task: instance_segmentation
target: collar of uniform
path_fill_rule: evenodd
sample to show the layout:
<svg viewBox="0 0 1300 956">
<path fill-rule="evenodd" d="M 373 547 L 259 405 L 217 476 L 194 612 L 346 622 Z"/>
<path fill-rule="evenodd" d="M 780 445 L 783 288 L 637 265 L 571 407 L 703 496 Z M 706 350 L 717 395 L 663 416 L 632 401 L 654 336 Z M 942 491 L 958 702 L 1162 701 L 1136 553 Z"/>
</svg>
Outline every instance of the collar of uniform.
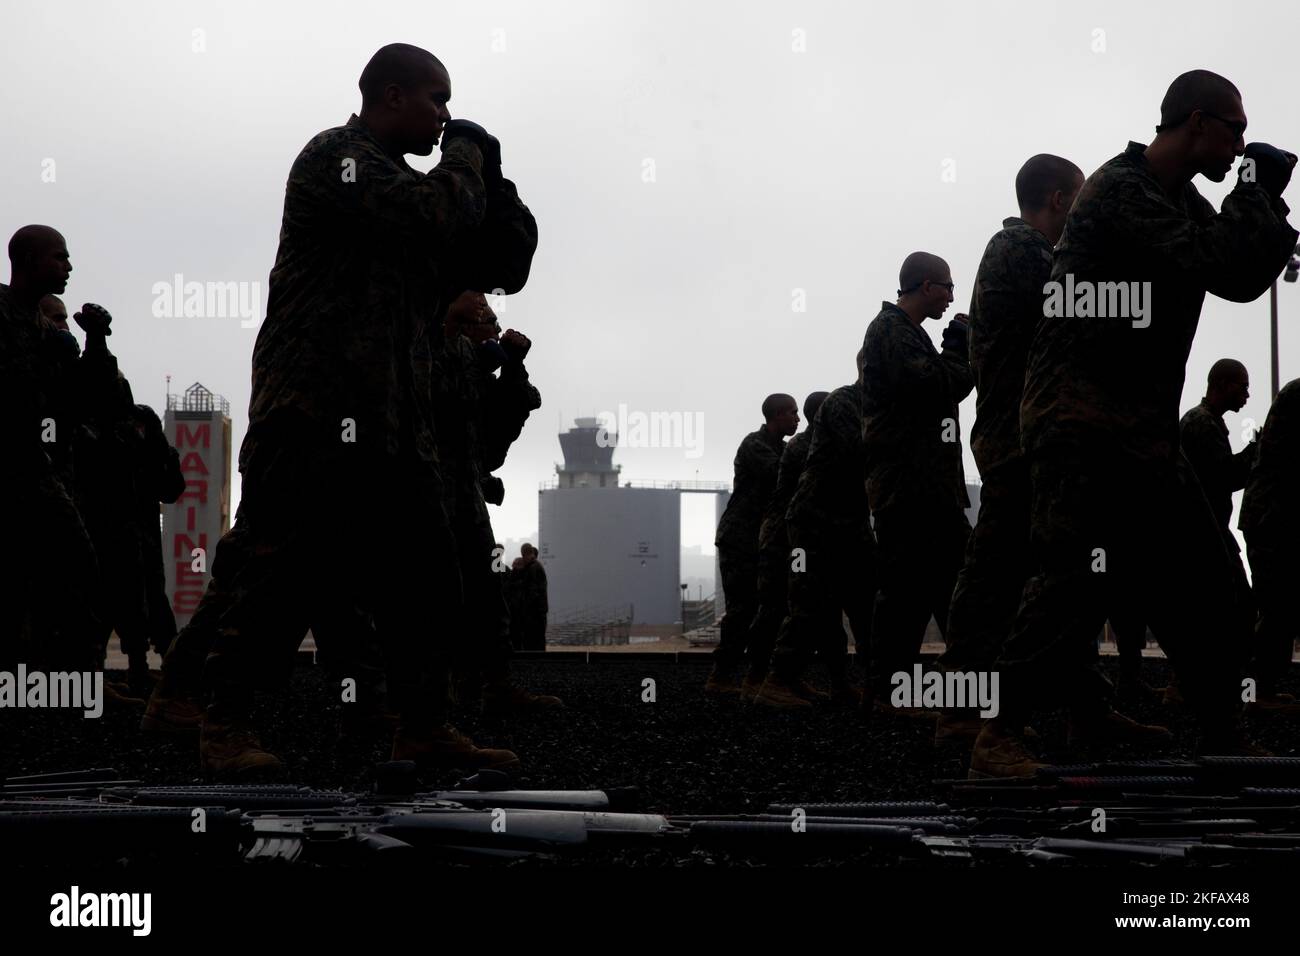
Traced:
<svg viewBox="0 0 1300 956">
<path fill-rule="evenodd" d="M 1126 148 L 1119 158 L 1135 168 L 1140 170 L 1154 182 L 1159 184 L 1145 156 L 1147 145 L 1130 140 Z"/>
<path fill-rule="evenodd" d="M 900 306 L 893 302 L 883 301 L 881 315 L 889 314 L 899 317 L 910 323 L 910 317 Z"/>
<path fill-rule="evenodd" d="M 1227 434 L 1228 429 L 1226 423 L 1221 416 L 1212 409 L 1208 403 L 1208 399 L 1203 398 L 1198 405 L 1199 408 L 1204 409 L 1207 414 L 1219 427 L 1223 434 Z"/>
<path fill-rule="evenodd" d="M 908 314 L 898 304 L 885 301 L 882 305 L 881 317 L 889 317 L 889 320 L 903 323 L 932 349 L 934 348 L 933 343 L 927 333 L 922 329 L 921 325 L 913 322 Z"/>
<path fill-rule="evenodd" d="M 357 114 L 351 114 L 345 125 L 369 139 L 382 154 L 386 156 L 397 165 L 409 172 L 415 174 L 415 170 L 407 164 L 404 158 L 393 158 L 387 153 L 368 127 Z"/>
<path fill-rule="evenodd" d="M 1014 216 L 1004 219 L 1002 225 L 1004 229 L 1009 229 L 1022 227 L 1031 231 L 1036 238 L 1041 242 L 1044 247 L 1050 251 L 1052 247 L 1046 236 L 1037 229 L 1018 216 Z"/>
<path fill-rule="evenodd" d="M 779 449 L 784 447 L 785 441 L 784 436 L 771 433 L 765 424 L 759 428 L 759 432 L 764 440 L 774 447 Z"/>
</svg>

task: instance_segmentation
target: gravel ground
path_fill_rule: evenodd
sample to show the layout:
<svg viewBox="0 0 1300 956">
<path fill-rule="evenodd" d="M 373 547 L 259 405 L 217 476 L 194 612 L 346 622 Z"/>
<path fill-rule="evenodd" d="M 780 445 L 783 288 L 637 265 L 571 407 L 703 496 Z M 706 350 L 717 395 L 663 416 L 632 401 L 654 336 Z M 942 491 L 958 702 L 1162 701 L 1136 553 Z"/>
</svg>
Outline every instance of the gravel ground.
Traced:
<svg viewBox="0 0 1300 956">
<path fill-rule="evenodd" d="M 488 722 L 475 713 L 455 712 L 455 725 L 481 743 L 513 748 L 523 761 L 519 787 L 573 790 L 635 785 L 642 790 L 644 811 L 681 814 L 762 812 L 770 802 L 942 799 L 934 779 L 965 776 L 967 753 L 959 746 L 934 747 L 932 723 L 899 718 L 866 720 L 858 712 L 825 706 L 802 714 L 775 713 L 734 702 L 707 699 L 701 691 L 709 663 L 604 659 L 597 663 L 535 660 L 516 664 L 517 679 L 533 690 L 562 696 L 566 709 L 508 722 Z M 195 745 L 140 734 L 137 711 L 109 708 L 100 720 L 84 720 L 76 713 L 20 710 L 5 713 L 4 761 L 13 775 L 105 766 L 152 785 L 200 783 Z M 388 758 L 386 741 L 339 740 L 336 727 L 343 706 L 318 667 L 298 667 L 288 694 L 261 702 L 257 718 L 264 744 L 287 761 L 292 782 L 323 788 L 363 789 L 374 763 Z M 750 862 L 718 852 L 598 849 L 585 852 L 586 861 L 668 865 Z M 1140 756 L 1133 752 L 1065 753 L 1063 719 L 1045 714 L 1036 721 L 1046 757 L 1060 762 Z M 1255 718 L 1247 726 L 1255 738 L 1279 755 L 1296 754 L 1296 718 Z M 1156 703 L 1124 709 L 1135 718 L 1168 723 L 1178 739 L 1170 757 L 1191 756 L 1194 739 L 1189 719 Z M 1169 672 L 1163 660 L 1146 660 L 1144 677 L 1153 685 L 1165 684 Z M 642 680 L 656 680 L 656 702 L 642 702 Z M 842 863 L 877 862 L 870 853 L 834 861 Z M 1287 690 L 1300 691 L 1300 681 L 1292 674 Z M 449 786 L 454 777 L 429 782 Z M 1101 665 L 1113 677 L 1113 662 Z"/>
</svg>

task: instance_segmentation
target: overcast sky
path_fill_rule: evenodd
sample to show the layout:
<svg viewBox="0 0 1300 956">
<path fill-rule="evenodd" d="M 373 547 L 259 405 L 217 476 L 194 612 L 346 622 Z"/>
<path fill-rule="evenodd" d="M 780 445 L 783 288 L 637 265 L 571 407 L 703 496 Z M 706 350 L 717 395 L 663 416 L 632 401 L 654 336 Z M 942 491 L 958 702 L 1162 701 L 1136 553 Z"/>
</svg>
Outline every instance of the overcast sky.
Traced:
<svg viewBox="0 0 1300 956">
<path fill-rule="evenodd" d="M 236 448 L 246 428 L 253 329 L 232 318 L 156 318 L 153 286 L 182 273 L 186 281 L 259 283 L 263 311 L 289 166 L 308 139 L 360 109 L 356 78 L 375 48 L 396 40 L 423 46 L 444 60 L 452 79 L 451 113 L 478 121 L 501 139 L 504 168 L 539 221 L 540 242 L 527 289 L 506 300 L 501 322 L 533 338 L 529 369 L 544 398 L 502 472 L 508 498 L 492 515 L 500 538 L 528 535 L 537 529 L 536 489 L 561 458 L 556 433 L 576 416 L 628 409 L 702 416 L 699 457 L 682 448 L 619 449 L 624 478 L 729 480 L 735 447 L 761 420 L 759 405 L 769 391 L 803 395 L 849 382 L 866 325 L 895 290 L 902 257 L 921 248 L 950 262 L 962 312 L 985 242 L 1015 210 L 1013 180 L 1020 163 L 1036 152 L 1061 153 L 1089 173 L 1133 140 L 1150 139 L 1165 89 L 1178 73 L 1199 67 L 1225 74 L 1242 89 L 1252 139 L 1300 150 L 1295 7 L 1285 2 L 1049 2 L 909 3 L 536 0 L 516 3 L 144 2 L 6 2 L 0 93 L 0 233 L 37 221 L 65 232 L 75 269 L 65 297 L 71 311 L 87 300 L 104 304 L 115 316 L 112 346 L 140 401 L 162 408 L 165 374 L 176 392 L 199 380 L 232 402 Z M 1199 401 L 1209 366 L 1221 356 L 1239 357 L 1251 371 L 1253 397 L 1241 414 L 1227 416 L 1236 448 L 1244 417 L 1264 421 L 1269 401 L 1268 297 L 1243 305 L 1208 299 L 1188 368 L 1183 410 Z M 1300 375 L 1300 286 L 1280 285 L 1282 382 Z M 706 496 L 690 496 L 685 544 L 711 541 L 712 508 Z M 1217 206 L 1235 178 L 1195 184 Z M 974 396 L 962 406 L 963 433 L 973 420 Z M 438 154 L 411 163 L 429 169 Z M 943 324 L 926 324 L 937 343 Z"/>
</svg>

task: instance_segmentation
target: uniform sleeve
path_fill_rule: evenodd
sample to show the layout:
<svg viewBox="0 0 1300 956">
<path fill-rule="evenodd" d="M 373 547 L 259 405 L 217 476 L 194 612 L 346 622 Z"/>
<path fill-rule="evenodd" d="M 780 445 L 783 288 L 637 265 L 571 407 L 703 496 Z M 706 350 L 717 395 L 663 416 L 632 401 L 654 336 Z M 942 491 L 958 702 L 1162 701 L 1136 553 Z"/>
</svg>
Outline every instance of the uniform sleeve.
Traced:
<svg viewBox="0 0 1300 956">
<path fill-rule="evenodd" d="M 460 251 L 457 275 L 462 287 L 485 293 L 512 294 L 521 290 L 527 282 L 538 239 L 537 224 L 527 206 L 520 200 L 514 183 L 504 179 L 488 196 L 486 213 L 481 225 Z"/>
<path fill-rule="evenodd" d="M 780 466 L 780 461 L 783 448 L 778 449 L 768 442 L 760 439 L 756 439 L 747 443 L 745 451 L 745 470 L 758 492 L 757 499 L 761 508 L 765 510 L 775 489 Z"/>
<path fill-rule="evenodd" d="M 177 501 L 186 489 L 186 481 L 180 466 L 179 452 L 164 437 L 158 449 L 160 470 L 158 476 L 159 480 L 157 497 L 160 502 L 171 504 Z"/>
<path fill-rule="evenodd" d="M 1184 453 L 1204 487 L 1221 488 L 1234 492 L 1244 488 L 1256 456 L 1257 444 L 1251 443 L 1241 453 L 1233 454 L 1230 447 L 1226 448 L 1224 437 L 1216 429 L 1214 424 L 1200 416 L 1188 419 L 1182 430 L 1181 439 Z"/>
<path fill-rule="evenodd" d="M 1121 247 L 1140 251 L 1145 261 L 1207 289 L 1212 294 L 1231 301 L 1248 302 L 1265 292 L 1283 269 L 1297 241 L 1297 233 L 1285 219 L 1290 210 L 1282 200 L 1273 200 L 1259 184 L 1239 183 L 1225 199 L 1218 214 L 1200 196 L 1192 219 L 1132 177 L 1118 179 L 1102 203 L 1101 219 L 1116 230 Z"/>
<path fill-rule="evenodd" d="M 540 392 L 530 383 L 524 363 L 512 362 L 504 366 L 499 377 L 485 376 L 481 386 L 483 417 L 483 431 L 480 451 L 484 474 L 492 473 L 503 465 L 510 446 L 517 440 L 531 412 L 542 406 Z"/>
<path fill-rule="evenodd" d="M 358 136 L 336 146 L 321 144 L 303 151 L 290 173 L 290 183 L 302 197 L 317 208 L 323 220 L 334 221 L 341 212 L 373 229 L 392 231 L 435 246 L 445 253 L 471 241 L 485 219 L 486 193 L 480 172 L 482 159 L 478 147 L 462 137 L 453 140 L 443 152 L 441 162 L 427 174 L 414 174 L 381 152 L 378 146 Z"/>
<path fill-rule="evenodd" d="M 945 349 L 938 354 L 915 336 L 896 326 L 873 341 L 869 332 L 865 345 L 868 354 L 864 357 L 864 380 L 869 382 L 873 397 L 878 401 L 905 403 L 918 412 L 945 413 L 969 394 L 973 388 L 974 382 L 967 355 L 959 350 Z"/>
<path fill-rule="evenodd" d="M 1230 456 L 1225 464 L 1225 479 L 1230 489 L 1235 492 L 1244 489 L 1248 481 L 1251 470 L 1257 458 L 1258 446 L 1257 442 L 1251 442 L 1240 452 Z"/>
</svg>

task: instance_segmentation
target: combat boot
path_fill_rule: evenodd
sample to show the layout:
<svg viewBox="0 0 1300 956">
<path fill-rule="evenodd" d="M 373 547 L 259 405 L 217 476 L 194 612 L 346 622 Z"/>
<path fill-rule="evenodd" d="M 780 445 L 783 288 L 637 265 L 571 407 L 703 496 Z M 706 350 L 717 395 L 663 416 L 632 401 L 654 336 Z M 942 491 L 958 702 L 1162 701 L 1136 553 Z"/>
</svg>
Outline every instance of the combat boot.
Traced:
<svg viewBox="0 0 1300 956">
<path fill-rule="evenodd" d="M 1162 747 L 1172 745 L 1174 738 L 1169 729 L 1159 725 L 1147 725 L 1139 723 L 1112 709 L 1098 714 L 1080 715 L 1071 715 L 1067 722 L 1067 746 L 1084 746 L 1094 744 L 1133 744 Z"/>
<path fill-rule="evenodd" d="M 753 703 L 777 709 L 794 710 L 812 709 L 812 704 L 809 699 L 800 693 L 800 685 L 804 682 L 787 681 L 770 671 L 763 684 L 753 698 Z"/>
<path fill-rule="evenodd" d="M 1010 733 L 998 726 L 997 722 L 991 720 L 985 723 L 974 745 L 968 777 L 972 779 L 1031 776 L 1046 765 L 1035 758 L 1028 749 L 1023 739 Z"/>
<path fill-rule="evenodd" d="M 426 769 L 474 771 L 488 769 L 507 771 L 519 769 L 520 761 L 514 752 L 502 749 L 479 748 L 467 737 L 447 724 L 426 732 L 410 731 L 399 728 L 393 739 L 392 761 L 409 760 Z"/>
<path fill-rule="evenodd" d="M 284 767 L 279 758 L 263 749 L 252 729 L 244 720 L 236 718 L 225 719 L 215 718 L 211 708 L 205 713 L 201 728 L 199 750 L 201 767 L 206 774 L 223 777 L 274 776 L 283 772 Z"/>
<path fill-rule="evenodd" d="M 482 691 L 482 714 L 489 717 L 500 717 L 527 711 L 564 709 L 564 703 L 559 697 L 537 694 L 508 681 L 489 684 Z"/>
<path fill-rule="evenodd" d="M 740 696 L 742 700 L 751 701 L 759 692 L 767 676 L 767 669 L 762 670 L 751 667 L 747 672 L 740 689 Z"/>
<path fill-rule="evenodd" d="M 186 696 L 167 697 L 162 694 L 163 684 L 159 683 L 149 698 L 144 715 L 139 726 L 142 731 L 151 732 L 187 734 L 199 732 L 204 716 L 204 707 Z"/>
<path fill-rule="evenodd" d="M 720 697 L 737 696 L 741 695 L 741 686 L 737 681 L 734 669 L 723 668 L 715 664 L 704 686 L 704 693 Z"/>
</svg>

